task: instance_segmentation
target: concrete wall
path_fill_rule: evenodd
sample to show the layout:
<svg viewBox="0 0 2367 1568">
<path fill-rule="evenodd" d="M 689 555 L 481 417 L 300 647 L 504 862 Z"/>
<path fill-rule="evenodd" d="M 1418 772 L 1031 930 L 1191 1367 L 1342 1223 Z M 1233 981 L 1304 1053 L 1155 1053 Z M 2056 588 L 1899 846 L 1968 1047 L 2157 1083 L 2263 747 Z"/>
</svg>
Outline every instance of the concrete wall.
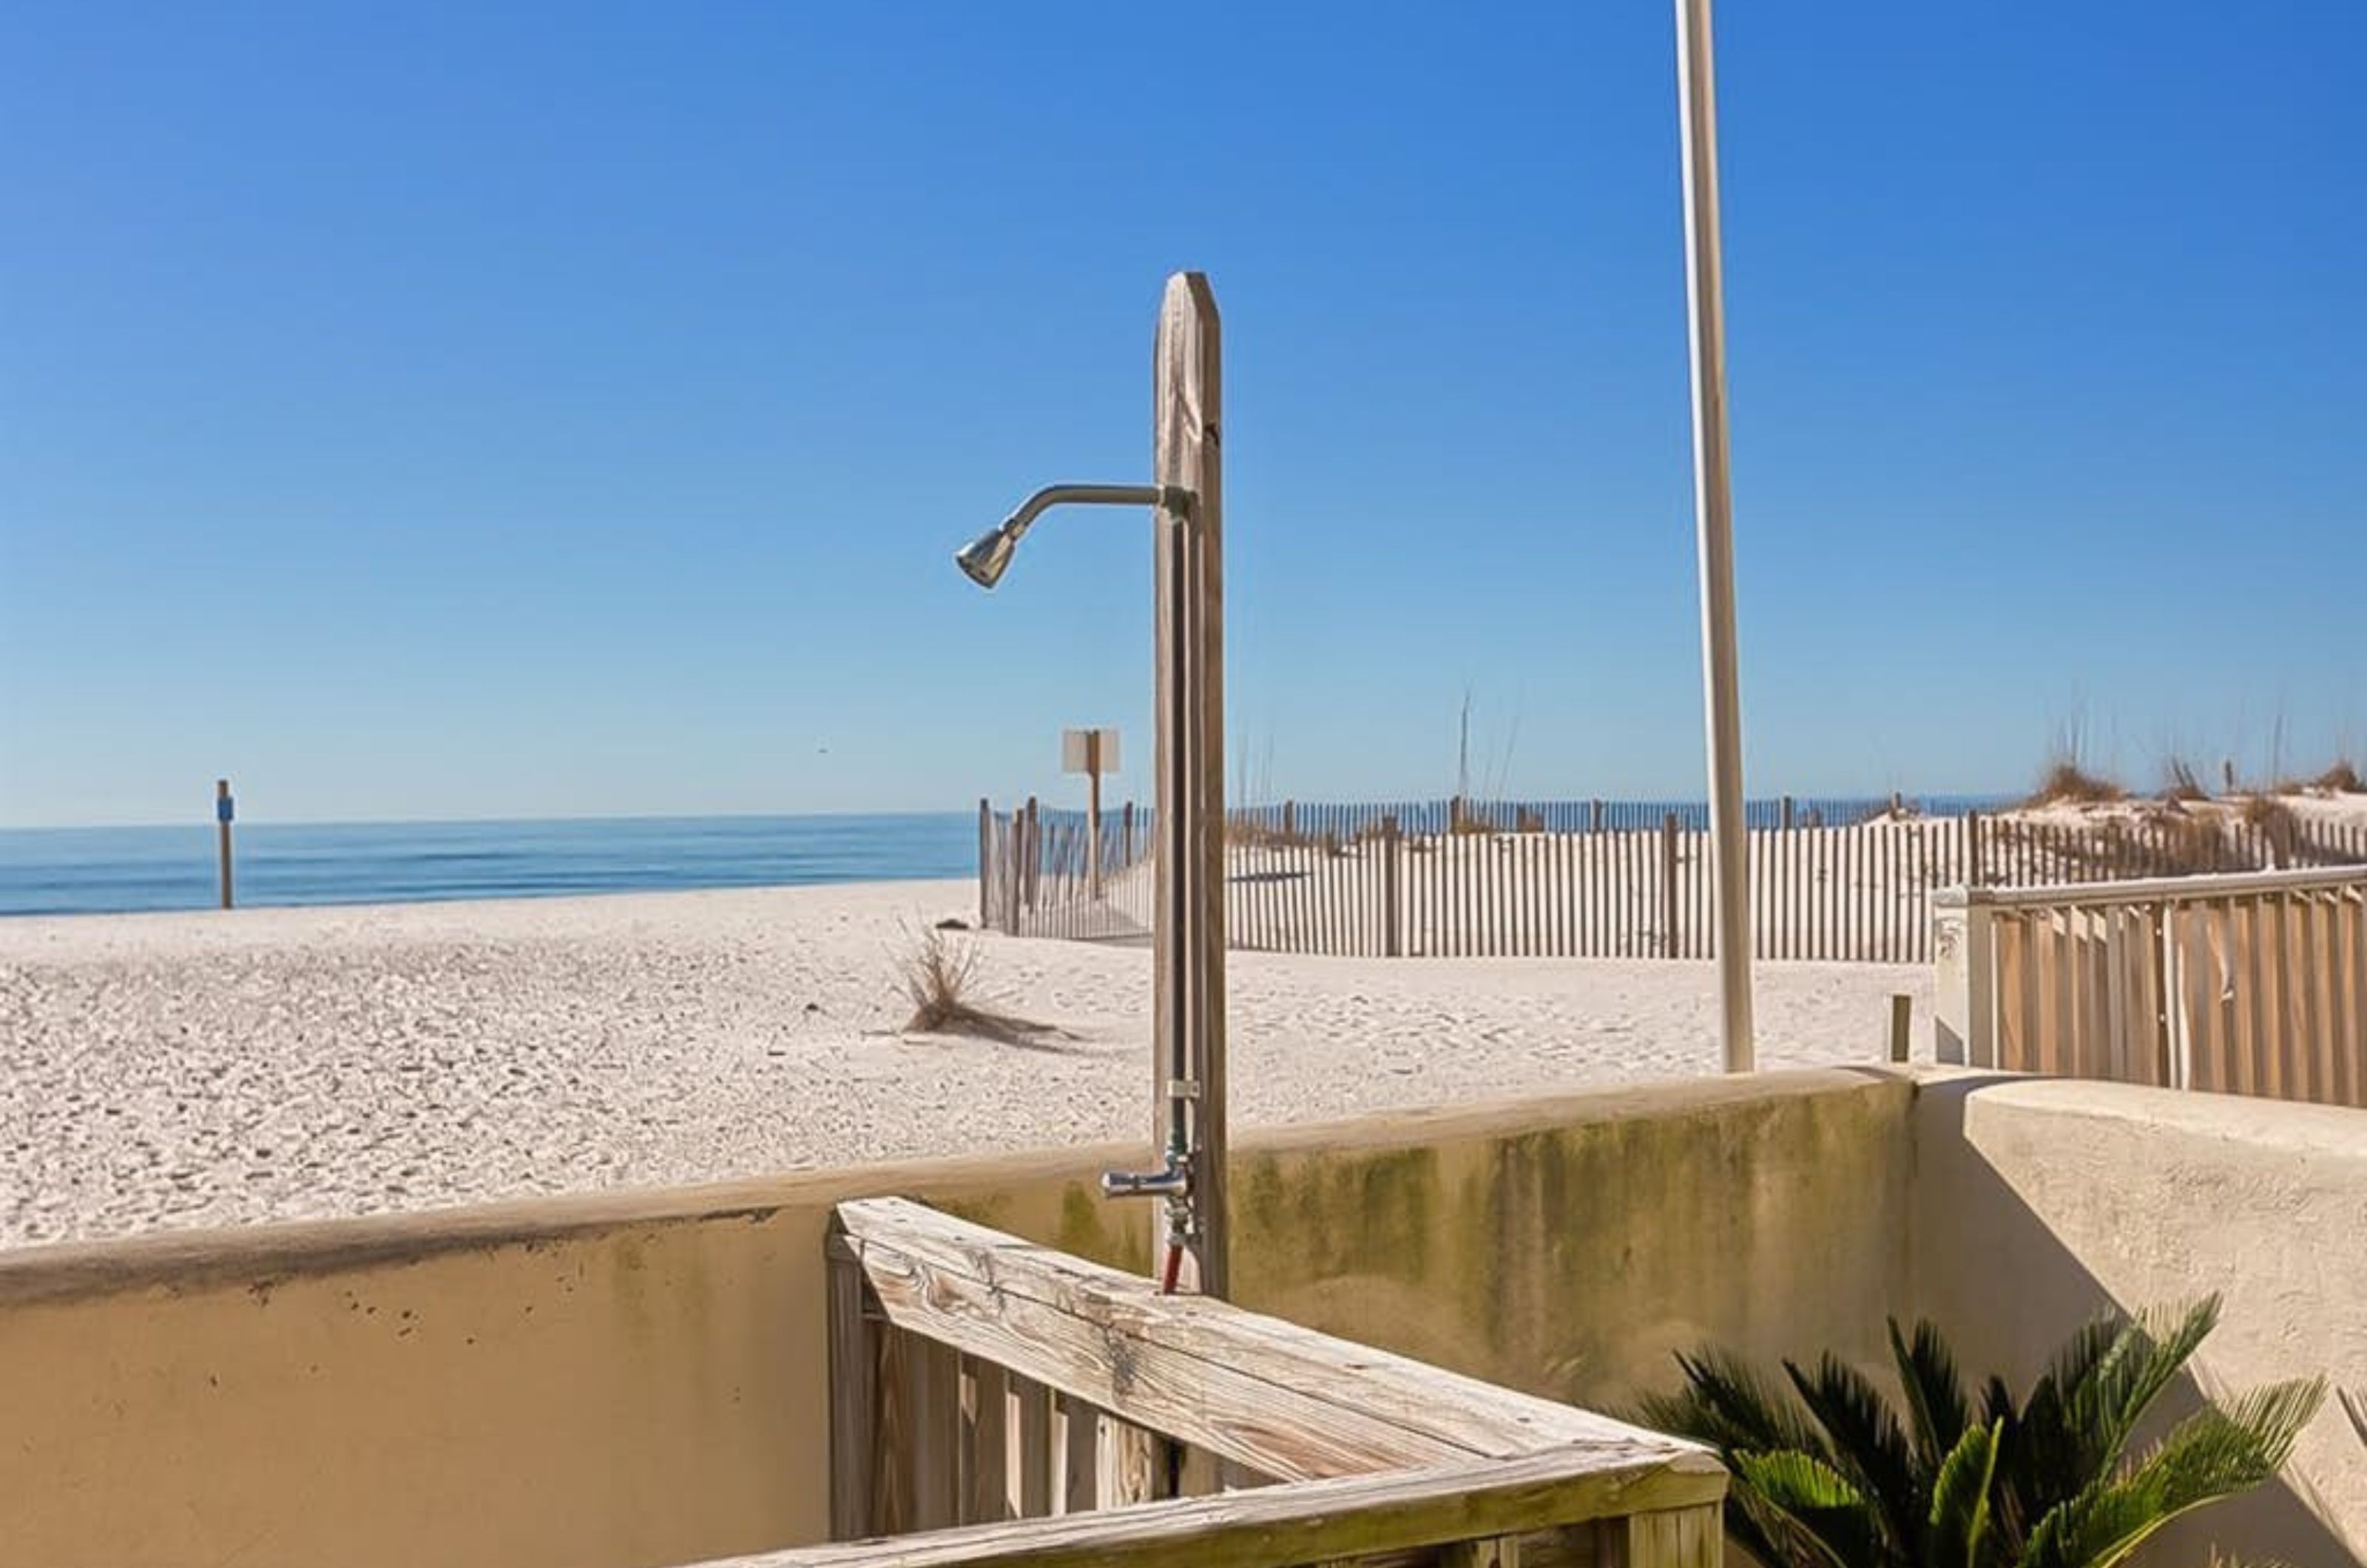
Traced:
<svg viewBox="0 0 2367 1568">
<path fill-rule="evenodd" d="M 2224 1321 L 2198 1359 L 2202 1389 L 2215 1393 L 2323 1373 L 2343 1386 L 2367 1390 L 2367 1116 L 2353 1111 L 2106 1084 L 1962 1075 L 1928 1079 L 1916 1104 L 1918 1166 L 1914 1221 L 1917 1310 L 1947 1325 L 1965 1367 L 1998 1371 L 2021 1389 L 2075 1325 L 2103 1310 L 2184 1303 L 2213 1291 L 2224 1295 Z M 2299 1564 L 2340 1564 L 2367 1554 L 2367 1453 L 2330 1397 L 2290 1465 L 2286 1483 L 2191 1519 L 2157 1560 L 2203 1562 L 2206 1540 Z M 2168 1398 L 2174 1416 L 2192 1407 L 2200 1392 L 2189 1386 Z"/>
<path fill-rule="evenodd" d="M 821 1239 L 829 1207 L 846 1195 L 900 1191 L 1103 1260 L 1145 1266 L 1150 1217 L 1141 1206 L 1104 1207 L 1092 1179 L 1140 1151 L 1088 1149 L 1033 1157 L 861 1170 L 730 1187 L 0 1254 L 0 1383 L 10 1402 L 10 1440 L 0 1444 L 0 1565 L 501 1563 L 506 1568 L 606 1568 L 690 1561 L 818 1539 L 826 1512 Z M 1882 1313 L 1906 1294 L 1912 1086 L 1879 1074 L 1822 1072 L 1682 1084 L 1260 1134 L 1236 1146 L 1236 1278 L 1244 1302 L 1330 1330 L 1548 1394 L 1595 1404 L 1669 1382 L 1668 1350 L 1712 1337 L 1763 1357 L 1833 1343 L 1860 1359 L 1875 1355 Z"/>
</svg>

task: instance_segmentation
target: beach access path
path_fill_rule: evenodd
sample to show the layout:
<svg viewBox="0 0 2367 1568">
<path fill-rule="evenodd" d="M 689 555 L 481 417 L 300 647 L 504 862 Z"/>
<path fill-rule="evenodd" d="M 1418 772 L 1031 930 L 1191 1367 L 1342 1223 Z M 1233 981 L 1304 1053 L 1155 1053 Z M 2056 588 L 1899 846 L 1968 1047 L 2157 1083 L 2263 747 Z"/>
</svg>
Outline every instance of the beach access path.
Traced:
<svg viewBox="0 0 2367 1568">
<path fill-rule="evenodd" d="M 1064 1032 L 1033 1046 L 908 1034 L 898 959 L 939 919 L 975 917 L 976 886 L 968 881 L 0 920 L 0 1247 L 298 1218 L 424 1209 L 540 1193 L 725 1179 L 883 1159 L 1149 1137 L 1150 953 L 1145 948 L 949 934 L 977 947 L 980 1000 Z M 1710 964 L 1656 960 L 1351 959 L 1237 953 L 1229 956 L 1231 1102 L 1238 1127 L 1717 1071 L 1715 977 Z M 1928 1054 L 1930 972 L 1921 967 L 1800 963 L 1757 966 L 1759 1061 L 1766 1068 L 1878 1060 L 1890 993 L 1915 997 L 1917 1051 Z"/>
</svg>

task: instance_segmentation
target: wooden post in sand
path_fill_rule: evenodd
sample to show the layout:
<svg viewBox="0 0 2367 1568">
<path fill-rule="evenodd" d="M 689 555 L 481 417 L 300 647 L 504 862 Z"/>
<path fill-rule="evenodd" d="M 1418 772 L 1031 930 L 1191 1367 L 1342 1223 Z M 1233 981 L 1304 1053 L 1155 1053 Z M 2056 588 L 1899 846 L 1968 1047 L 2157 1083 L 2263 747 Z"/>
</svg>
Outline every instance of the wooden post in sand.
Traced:
<svg viewBox="0 0 2367 1568">
<path fill-rule="evenodd" d="M 988 799 L 981 797 L 979 807 L 979 862 L 980 899 L 979 930 L 985 931 L 991 927 L 991 890 L 992 827 L 991 807 Z"/>
<path fill-rule="evenodd" d="M 1086 774 L 1089 779 L 1086 850 L 1089 897 L 1098 899 L 1102 895 L 1101 840 L 1101 774 L 1117 767 L 1118 744 L 1117 730 L 1104 728 L 1070 728 L 1063 731 L 1063 771 Z"/>
<path fill-rule="evenodd" d="M 1037 799 L 1032 795 L 1027 799 L 1019 830 L 1021 852 L 1020 868 L 1024 890 L 1024 904 L 1031 912 L 1036 908 L 1041 867 L 1038 807 Z"/>
<path fill-rule="evenodd" d="M 232 825 L 234 806 L 229 779 L 218 779 L 215 805 L 218 828 L 220 901 L 221 908 L 227 909 L 233 908 L 232 863 Z"/>
<path fill-rule="evenodd" d="M 1679 881 L 1680 857 L 1679 819 L 1675 812 L 1664 814 L 1660 838 L 1660 874 L 1663 916 L 1663 955 L 1671 959 L 1682 955 Z"/>
<path fill-rule="evenodd" d="M 1021 915 L 1025 880 L 1024 872 L 1025 813 L 1022 807 L 1015 806 L 1010 817 L 1002 863 L 1005 876 L 1002 901 L 1006 913 L 1006 934 L 1018 934 L 1021 930 Z"/>
<path fill-rule="evenodd" d="M 1399 853 L 1400 840 L 1399 819 L 1392 814 L 1382 816 L 1381 823 L 1383 902 L 1382 916 L 1383 953 L 1387 957 L 1400 956 L 1403 951 Z"/>
<path fill-rule="evenodd" d="M 1888 1059 L 1893 1063 L 1904 1064 L 1909 1060 L 1911 1052 L 1911 995 L 1895 992 L 1889 999 Z"/>
</svg>

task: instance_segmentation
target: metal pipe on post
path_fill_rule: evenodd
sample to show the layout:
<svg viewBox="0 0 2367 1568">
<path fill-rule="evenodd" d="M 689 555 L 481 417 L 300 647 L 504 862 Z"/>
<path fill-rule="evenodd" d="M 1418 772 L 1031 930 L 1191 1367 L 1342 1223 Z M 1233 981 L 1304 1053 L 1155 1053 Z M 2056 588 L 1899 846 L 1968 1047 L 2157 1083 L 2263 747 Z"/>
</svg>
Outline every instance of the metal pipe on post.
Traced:
<svg viewBox="0 0 2367 1568">
<path fill-rule="evenodd" d="M 1743 794 L 1716 158 L 1715 76 L 1710 0 L 1675 0 L 1688 262 L 1691 366 L 1694 407 L 1694 460 L 1711 815 L 1711 850 L 1716 874 L 1716 954 L 1718 962 L 1722 1050 L 1727 1072 L 1747 1072 L 1754 1066 L 1747 844 Z"/>
</svg>

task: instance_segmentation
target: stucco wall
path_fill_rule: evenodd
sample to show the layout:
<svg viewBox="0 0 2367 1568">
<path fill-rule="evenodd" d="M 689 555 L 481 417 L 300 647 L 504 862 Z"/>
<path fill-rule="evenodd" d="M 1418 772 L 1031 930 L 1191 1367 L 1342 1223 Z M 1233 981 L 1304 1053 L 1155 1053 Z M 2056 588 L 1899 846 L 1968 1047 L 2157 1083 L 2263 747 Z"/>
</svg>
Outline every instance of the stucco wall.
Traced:
<svg viewBox="0 0 2367 1568">
<path fill-rule="evenodd" d="M 740 1186 L 0 1255 L 0 1386 L 10 1399 L 10 1440 L 0 1444 L 0 1564 L 490 1564 L 589 1568 L 688 1561 L 817 1539 L 825 1510 L 821 1234 L 830 1205 L 848 1195 L 900 1190 L 1087 1255 L 1142 1267 L 1149 1215 L 1094 1197 L 1092 1178 L 1140 1151 L 1087 1149 L 1035 1157 L 868 1169 Z M 1820 1072 L 1689 1083 L 1266 1134 L 1236 1145 L 1234 1271 L 1243 1301 L 1311 1325 L 1549 1394 L 1598 1404 L 1668 1380 L 1667 1351 L 1711 1337 L 1765 1356 L 1832 1342 L 1871 1357 L 1884 1311 L 1905 1293 L 1911 1086 L 1876 1073 Z"/>
<path fill-rule="evenodd" d="M 1918 1097 L 1914 1268 L 1918 1309 L 1948 1325 L 1966 1367 L 2001 1371 L 2021 1388 L 2074 1326 L 2101 1310 L 2184 1303 L 2213 1291 L 2224 1295 L 2224 1321 L 2197 1359 L 2202 1389 L 2217 1392 L 2322 1373 L 2349 1387 L 2367 1389 L 2367 1116 L 2353 1111 L 2106 1084 L 1959 1076 L 1932 1077 Z M 2214 1538 L 2246 1555 L 2329 1566 L 2367 1555 L 2367 1453 L 2330 1399 L 2298 1450 L 2285 1483 L 2193 1519 L 2156 1560 L 2204 1562 L 2202 1543 Z M 2197 1389 L 2173 1390 L 2171 1415 L 2192 1407 Z"/>
</svg>

